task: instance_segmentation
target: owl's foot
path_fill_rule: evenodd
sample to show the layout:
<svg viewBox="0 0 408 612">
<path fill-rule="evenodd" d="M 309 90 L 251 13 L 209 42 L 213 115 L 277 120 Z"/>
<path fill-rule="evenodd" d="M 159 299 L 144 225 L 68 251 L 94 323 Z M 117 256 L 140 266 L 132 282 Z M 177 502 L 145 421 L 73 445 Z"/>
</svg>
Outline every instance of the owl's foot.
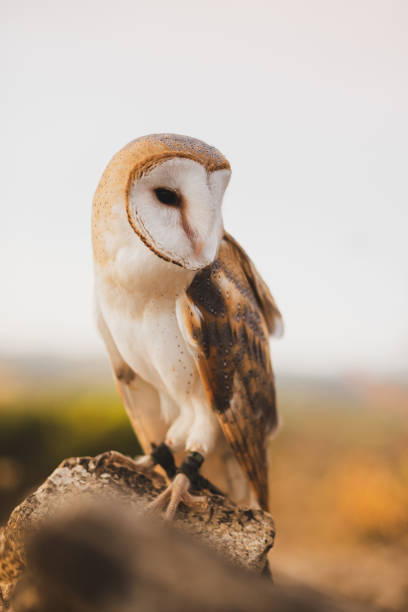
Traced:
<svg viewBox="0 0 408 612">
<path fill-rule="evenodd" d="M 114 450 L 110 450 L 112 451 L 107 451 L 95 457 L 95 471 L 99 472 L 104 470 L 105 465 L 113 463 L 117 466 L 124 467 L 134 470 L 137 464 L 137 463 L 134 459 L 119 452 Z"/>
<path fill-rule="evenodd" d="M 183 502 L 187 505 L 194 505 L 198 503 L 205 503 L 207 499 L 205 496 L 194 496 L 189 493 L 189 489 L 191 485 L 189 478 L 184 473 L 178 473 L 173 480 L 168 486 L 154 501 L 149 504 L 148 509 L 155 511 L 160 511 L 165 509 L 164 517 L 166 521 L 172 521 L 180 503 Z"/>
<path fill-rule="evenodd" d="M 165 515 L 165 520 L 172 520 L 180 503 L 183 502 L 187 505 L 193 505 L 199 503 L 203 503 L 208 499 L 204 496 L 198 496 L 192 495 L 189 491 L 190 487 L 201 488 L 199 484 L 201 477 L 198 473 L 204 459 L 200 453 L 191 452 L 184 460 L 171 483 L 149 506 L 150 509 L 156 511 L 166 508 Z"/>
<path fill-rule="evenodd" d="M 154 444 L 151 454 L 142 455 L 132 458 L 114 450 L 105 452 L 99 455 L 95 459 L 95 469 L 100 472 L 107 463 L 113 463 L 118 466 L 122 466 L 134 470 L 135 468 L 139 471 L 147 473 L 151 472 L 155 465 L 160 465 L 165 471 L 169 479 L 173 479 L 176 474 L 176 467 L 173 455 L 171 451 L 166 444 L 163 443 L 158 446 Z"/>
</svg>

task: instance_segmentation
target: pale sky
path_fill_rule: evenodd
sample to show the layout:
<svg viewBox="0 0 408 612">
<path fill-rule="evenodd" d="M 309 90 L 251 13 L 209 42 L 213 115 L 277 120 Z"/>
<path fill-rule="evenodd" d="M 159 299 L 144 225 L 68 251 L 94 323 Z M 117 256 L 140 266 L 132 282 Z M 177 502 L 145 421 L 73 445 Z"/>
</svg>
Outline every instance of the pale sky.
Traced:
<svg viewBox="0 0 408 612">
<path fill-rule="evenodd" d="M 224 224 L 249 253 L 270 286 L 285 318 L 286 335 L 271 345 L 277 372 L 311 374 L 408 372 L 408 186 L 408 2 L 404 0 L 316 0 L 188 1 L 86 0 L 66 2 L 3 0 L 0 38 L 2 71 L 1 119 L 2 219 L 0 226 L 1 255 L 0 352 L 18 354 L 52 353 L 78 356 L 104 353 L 92 319 L 92 261 L 90 243 L 90 212 L 92 196 L 103 169 L 112 155 L 132 138 L 153 132 L 171 132 L 192 135 L 218 147 L 229 159 L 234 173 L 225 198 Z"/>
</svg>

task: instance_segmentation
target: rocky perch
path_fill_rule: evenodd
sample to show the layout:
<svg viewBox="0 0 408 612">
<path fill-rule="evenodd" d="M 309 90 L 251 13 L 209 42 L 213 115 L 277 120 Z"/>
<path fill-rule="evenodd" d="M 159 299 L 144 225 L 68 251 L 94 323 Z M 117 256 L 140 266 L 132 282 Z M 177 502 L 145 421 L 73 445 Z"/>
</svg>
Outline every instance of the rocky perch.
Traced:
<svg viewBox="0 0 408 612">
<path fill-rule="evenodd" d="M 273 518 L 262 510 L 242 509 L 225 497 L 208 493 L 208 501 L 191 509 L 181 504 L 171 526 L 152 516 L 145 506 L 166 487 L 166 479 L 158 472 L 141 470 L 128 458 L 113 450 L 97 457 L 74 458 L 63 461 L 42 485 L 13 511 L 6 526 L 0 531 L 0 609 L 16 612 L 171 612 L 189 611 L 200 612 L 268 612 L 330 612 L 361 611 L 365 609 L 345 602 L 337 602 L 306 587 L 297 585 L 274 585 L 261 574 L 266 568 L 268 551 L 273 547 L 275 532 Z"/>
<path fill-rule="evenodd" d="M 147 504 L 154 499 L 166 486 L 166 479 L 158 472 L 139 469 L 127 457 L 112 451 L 94 458 L 90 457 L 65 459 L 40 487 L 13 511 L 7 525 L 2 529 L 0 582 L 3 598 L 6 602 L 26 565 L 25 543 L 27 535 L 37 530 L 49 519 L 68 509 L 89 506 L 92 502 L 106 506 L 112 503 L 117 510 L 120 505 L 134 512 L 135 519 L 140 521 Z M 236 565 L 259 572 L 265 568 L 268 551 L 273 547 L 275 530 L 272 516 L 260 510 L 242 509 L 226 497 L 206 492 L 209 502 L 190 508 L 181 503 L 175 518 L 174 527 L 181 528 L 220 553 Z"/>
</svg>

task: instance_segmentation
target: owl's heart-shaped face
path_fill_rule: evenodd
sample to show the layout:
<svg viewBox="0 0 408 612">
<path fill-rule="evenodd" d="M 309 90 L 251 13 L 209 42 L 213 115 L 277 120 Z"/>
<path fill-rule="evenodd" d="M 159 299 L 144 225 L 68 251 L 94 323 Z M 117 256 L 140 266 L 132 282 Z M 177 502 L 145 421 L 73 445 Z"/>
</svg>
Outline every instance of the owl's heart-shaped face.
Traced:
<svg viewBox="0 0 408 612">
<path fill-rule="evenodd" d="M 222 199 L 230 177 L 230 170 L 225 168 L 210 171 L 200 162 L 184 157 L 171 157 L 153 166 L 139 176 L 130 181 L 127 193 L 127 213 L 130 224 L 145 244 L 160 256 L 189 270 L 197 270 L 210 264 L 216 256 L 223 230 L 222 211 Z"/>
</svg>

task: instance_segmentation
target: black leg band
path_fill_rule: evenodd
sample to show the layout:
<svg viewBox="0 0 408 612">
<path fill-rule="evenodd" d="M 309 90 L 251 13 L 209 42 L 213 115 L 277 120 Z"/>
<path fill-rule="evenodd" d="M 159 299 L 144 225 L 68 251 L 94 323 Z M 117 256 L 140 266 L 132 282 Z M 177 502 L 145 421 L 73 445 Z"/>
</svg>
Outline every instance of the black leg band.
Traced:
<svg viewBox="0 0 408 612">
<path fill-rule="evenodd" d="M 154 462 L 162 467 L 165 471 L 167 475 L 172 480 L 176 474 L 176 467 L 173 454 L 168 446 L 164 442 L 157 446 L 153 444 L 153 449 L 151 453 L 151 456 Z"/>
<path fill-rule="evenodd" d="M 198 472 L 204 461 L 204 457 L 198 452 L 190 452 L 184 460 L 179 469 L 178 467 L 177 473 L 184 473 L 189 479 L 193 488 L 197 490 L 206 489 L 214 494 L 226 496 L 226 495 Z"/>
<path fill-rule="evenodd" d="M 200 453 L 196 452 L 190 452 L 185 458 L 182 463 L 180 467 L 178 468 L 177 473 L 182 473 L 186 475 L 189 479 L 191 483 L 194 488 L 199 488 L 199 470 L 204 460 L 204 458 Z"/>
</svg>

